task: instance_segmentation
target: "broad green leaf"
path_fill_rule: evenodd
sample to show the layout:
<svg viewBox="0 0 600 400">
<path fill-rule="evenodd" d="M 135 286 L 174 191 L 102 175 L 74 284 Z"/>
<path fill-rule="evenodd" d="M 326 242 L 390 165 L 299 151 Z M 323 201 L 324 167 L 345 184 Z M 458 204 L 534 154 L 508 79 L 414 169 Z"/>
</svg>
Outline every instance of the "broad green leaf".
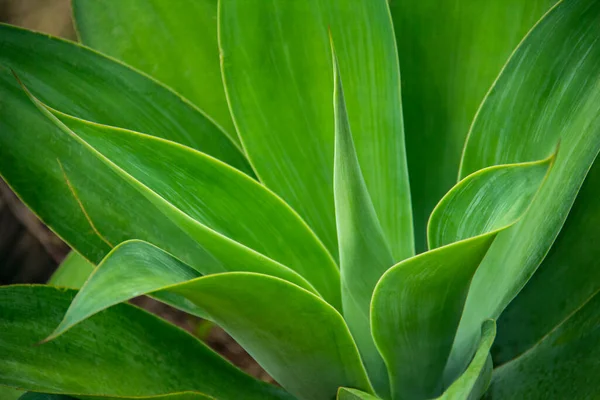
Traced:
<svg viewBox="0 0 600 400">
<path fill-rule="evenodd" d="M 590 298 L 600 287 L 600 269 L 596 268 L 600 253 L 600 247 L 596 245 L 600 232 L 600 209 L 598 205 L 600 182 L 600 163 L 597 158 L 586 178 L 583 185 L 560 233 L 542 264 L 528 283 L 502 314 L 498 322 L 498 336 L 492 349 L 494 361 L 497 365 L 503 364 L 526 351 L 550 332 Z"/>
<path fill-rule="evenodd" d="M 473 276 L 498 234 L 507 229 L 526 213 L 532 195 L 530 190 L 515 191 L 511 190 L 496 191 L 491 189 L 491 183 L 505 189 L 511 184 L 518 188 L 527 183 L 533 186 L 536 191 L 541 188 L 548 174 L 540 173 L 548 171 L 553 161 L 552 157 L 539 162 L 488 168 L 474 173 L 457 184 L 438 204 L 429 224 L 429 232 L 448 232 L 440 243 L 451 243 L 406 260 L 389 269 L 381 278 L 374 292 L 371 307 L 371 324 L 374 340 L 386 363 L 392 385 L 393 399 L 420 399 L 441 396 L 443 385 L 443 374 Z M 472 219 L 476 214 L 488 222 L 481 225 L 471 225 L 469 229 L 454 229 Z M 482 197 L 491 190 L 497 194 L 485 203 L 485 208 L 479 209 Z M 508 219 L 501 211 L 506 211 L 512 220 Z M 508 183 L 515 180 L 522 180 L 522 183 Z M 519 205 L 514 209 L 506 205 Z"/>
<path fill-rule="evenodd" d="M 41 393 L 27 392 L 20 397 L 19 400 L 77 400 L 73 398 L 74 397 L 58 394 L 49 394 Z"/>
<path fill-rule="evenodd" d="M 101 313 L 51 342 L 35 346 L 59 323 L 76 291 L 44 286 L 9 286 L 0 288 L 0 302 L 2 309 L 0 316 L 0 384 L 36 391 L 63 394 L 74 394 L 78 397 L 105 396 L 110 399 L 122 396 L 150 396 L 188 391 L 204 393 L 219 399 L 292 399 L 280 389 L 258 381 L 235 368 L 191 335 L 168 323 L 131 305 L 122 304 Z"/>
<path fill-rule="evenodd" d="M 487 165 L 528 161 L 545 156 L 560 142 L 560 147 L 552 170 L 545 185 L 522 220 L 507 232 L 500 234 L 474 278 L 447 372 L 448 383 L 454 380 L 466 366 L 474 351 L 479 335 L 479 327 L 486 318 L 496 319 L 507 305 L 517 294 L 535 271 L 558 235 L 583 181 L 600 148 L 600 26 L 597 22 L 600 17 L 600 3 L 593 0 L 573 0 L 560 3 L 543 18 L 522 43 L 504 69 L 482 106 L 472 127 L 462 162 L 462 176 Z"/>
<path fill-rule="evenodd" d="M 338 389 L 337 400 L 380 400 L 379 398 L 372 395 L 355 389 L 349 388 L 342 388 L 344 387 Z"/>
<path fill-rule="evenodd" d="M 332 45 L 332 55 L 334 67 L 334 105 L 335 127 L 334 182 L 334 193 L 341 273 L 343 310 L 345 319 L 356 341 L 374 386 L 379 394 L 389 398 L 389 380 L 385 365 L 373 341 L 369 324 L 370 302 L 375 285 L 384 272 L 394 264 L 394 260 L 369 195 L 357 157 L 345 103 L 343 86 L 339 71 L 336 55 Z"/>
<path fill-rule="evenodd" d="M 71 251 L 58 267 L 49 280 L 47 284 L 58 286 L 80 289 L 94 269 L 96 267 L 83 257 L 74 251 Z"/>
<path fill-rule="evenodd" d="M 344 78 L 345 99 L 357 154 L 365 181 L 375 209 L 396 262 L 414 254 L 409 190 L 405 156 L 399 69 L 392 26 L 386 0 L 311 0 L 299 1 L 277 0 L 224 0 L 220 2 L 219 29 L 223 75 L 233 117 L 246 152 L 260 180 L 280 195 L 304 218 L 335 256 L 337 252 L 333 186 L 334 142 L 334 119 L 331 97 L 333 82 L 328 29 L 335 41 L 341 74 Z"/>
<path fill-rule="evenodd" d="M 0 385 L 0 398 L 4 400 L 18 400 L 24 393 L 24 391 L 16 389 L 11 388 L 6 386 Z"/>
<path fill-rule="evenodd" d="M 488 387 L 491 379 L 491 359 L 489 353 L 496 334 L 496 325 L 494 320 L 488 320 L 483 323 L 482 329 L 481 340 L 478 348 L 466 371 L 437 399 L 442 400 L 479 400 Z"/>
<path fill-rule="evenodd" d="M 600 296 L 597 292 L 569 318 L 558 326 L 533 347 L 515 359 L 495 369 L 489 393 L 491 399 L 529 399 L 534 400 L 557 399 L 594 399 L 600 392 L 600 382 L 597 378 L 600 365 L 600 331 L 599 327 L 600 315 Z"/>
<path fill-rule="evenodd" d="M 300 398 L 315 400 L 333 398 L 339 386 L 348 386 L 370 391 L 371 387 L 355 344 L 341 315 L 331 306 L 310 292 L 280 279 L 252 273 L 229 273 L 217 274 L 182 282 L 189 271 L 188 267 L 156 247 L 138 242 L 129 242 L 115 249 L 100 265 L 75 298 L 64 319 L 49 339 L 53 339 L 78 323 L 109 306 L 137 295 L 156 292 L 167 292 L 182 296 L 204 311 L 206 318 L 221 326 L 257 360 L 270 375 L 288 391 Z"/>
<path fill-rule="evenodd" d="M 533 25 L 557 0 L 393 0 L 389 2 L 394 24 L 402 75 L 402 90 L 407 152 L 415 227 L 417 253 L 426 250 L 426 223 L 430 213 L 439 200 L 455 183 L 460 156 L 469 127 L 481 101 L 513 50 Z"/>
<path fill-rule="evenodd" d="M 180 0 L 168 2 L 161 0 L 135 0 L 103 2 L 99 1 L 75 0 L 73 4 L 73 11 L 79 37 L 84 44 L 116 58 L 149 74 L 178 92 L 205 111 L 208 115 L 216 120 L 235 141 L 239 141 L 229 113 L 222 82 L 217 41 L 217 0 Z"/>
<path fill-rule="evenodd" d="M 203 112 L 161 84 L 121 63 L 74 43 L 6 25 L 0 25 L 0 67 L 12 68 L 32 92 L 43 102 L 54 108 L 75 116 L 98 123 L 130 129 L 171 140 L 196 148 L 221 160 L 251 175 L 251 170 L 241 151 Z M 3 91 L 3 98 L 8 95 Z"/>
<path fill-rule="evenodd" d="M 287 263 L 322 276 L 322 281 L 332 289 L 329 299 L 333 304 L 339 304 L 339 274 L 331 257 L 308 228 L 288 206 L 258 183 L 215 159 L 175 143 L 144 135 L 90 123 L 60 114 L 62 119 L 74 125 L 89 140 L 96 138 L 94 144 L 105 151 L 113 146 L 111 155 L 159 193 L 152 190 L 98 152 L 61 122 L 34 98 L 42 113 L 35 108 L 19 88 L 9 86 L 8 80 L 5 85 L 14 91 L 1 112 L 6 134 L 1 136 L 0 173 L 31 208 L 83 255 L 96 263 L 116 244 L 136 237 L 160 246 L 203 274 L 241 269 L 275 275 L 309 288 L 309 284 L 295 272 L 275 261 L 222 234 L 230 235 L 285 258 Z M 293 242 L 304 247 L 281 246 L 281 240 Z M 175 202 L 188 213 L 178 209 L 167 199 Z M 193 218 L 201 219 L 208 227 Z"/>
</svg>

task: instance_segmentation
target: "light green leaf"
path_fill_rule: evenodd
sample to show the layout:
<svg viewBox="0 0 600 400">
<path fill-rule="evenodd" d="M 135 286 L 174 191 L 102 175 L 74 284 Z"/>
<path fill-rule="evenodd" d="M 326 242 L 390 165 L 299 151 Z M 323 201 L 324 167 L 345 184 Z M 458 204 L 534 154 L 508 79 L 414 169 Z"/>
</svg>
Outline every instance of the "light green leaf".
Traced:
<svg viewBox="0 0 600 400">
<path fill-rule="evenodd" d="M 135 0 L 102 2 L 98 1 L 74 0 L 73 5 L 73 12 L 79 36 L 83 43 L 145 72 L 172 88 L 202 109 L 222 126 L 232 139 L 239 143 L 229 112 L 222 83 L 217 40 L 217 0 L 180 0 L 168 2 L 161 0 Z"/>
<path fill-rule="evenodd" d="M 432 232 L 446 232 L 441 243 L 447 242 L 451 243 L 406 260 L 389 269 L 381 278 L 374 292 L 371 307 L 371 323 L 374 340 L 386 363 L 392 385 L 393 399 L 413 399 L 432 398 L 441 394 L 443 386 L 443 372 L 448 359 L 472 278 L 498 233 L 507 229 L 525 213 L 533 196 L 530 190 L 500 190 L 486 202 L 484 209 L 478 209 L 483 195 L 490 192 L 490 182 L 504 189 L 511 185 L 518 188 L 527 183 L 539 190 L 547 176 L 538 172 L 548 171 L 553 161 L 552 157 L 538 162 L 487 168 L 469 176 L 455 186 L 439 203 L 429 225 L 431 237 L 438 238 Z M 486 224 L 470 226 L 470 229 L 455 229 L 473 218 L 473 213 L 486 220 Z M 501 211 L 507 211 L 513 220 L 507 219 Z M 508 182 L 521 179 L 521 183 Z M 518 205 L 515 209 L 506 205 Z"/>
<path fill-rule="evenodd" d="M 182 296 L 204 311 L 206 317 L 222 327 L 255 358 L 275 380 L 297 397 L 311 400 L 333 398 L 339 386 L 357 387 L 370 392 L 371 388 L 355 344 L 342 317 L 335 309 L 313 294 L 299 287 L 282 280 L 252 273 L 224 273 L 199 278 L 181 283 L 191 269 L 158 248 L 138 242 L 129 242 L 116 248 L 100 265 L 75 298 L 64 319 L 49 339 L 53 339 L 81 321 L 116 303 L 141 294 L 157 292 L 172 293 Z"/>
<path fill-rule="evenodd" d="M 478 341 L 480 324 L 487 318 L 496 319 L 526 283 L 549 250 L 564 222 L 582 183 L 600 148 L 600 45 L 600 26 L 597 22 L 600 17 L 600 3 L 593 0 L 575 0 L 562 2 L 548 13 L 532 31 L 514 54 L 484 102 L 472 127 L 462 162 L 462 176 L 487 165 L 528 161 L 548 155 L 560 139 L 560 147 L 552 170 L 546 183 L 523 219 L 508 231 L 499 235 L 473 280 L 447 372 L 447 382 L 453 381 L 465 367 L 474 352 L 474 346 Z"/>
<path fill-rule="evenodd" d="M 222 0 L 220 4 L 219 33 L 225 86 L 239 135 L 250 160 L 262 182 L 279 194 L 304 218 L 335 256 L 337 252 L 333 187 L 334 139 L 334 117 L 331 105 L 332 69 L 328 28 L 335 42 L 341 74 L 344 78 L 345 99 L 357 153 L 365 181 L 375 209 L 396 261 L 413 255 L 412 221 L 404 145 L 399 69 L 391 21 L 386 0 L 311 0 L 299 1 L 277 0 Z"/>
<path fill-rule="evenodd" d="M 6 386 L 0 385 L 0 398 L 4 400 L 18 400 L 24 393 L 24 391 L 16 389 L 11 388 Z"/>
<path fill-rule="evenodd" d="M 0 316 L 0 384 L 36 391 L 63 394 L 74 394 L 78 397 L 92 397 L 149 396 L 187 391 L 196 391 L 221 399 L 258 399 L 293 399 L 280 389 L 258 381 L 235 368 L 191 335 L 164 321 L 133 306 L 122 304 L 101 313 L 51 342 L 35 346 L 59 323 L 76 291 L 44 286 L 9 286 L 0 288 L 0 302 L 2 309 Z"/>
<path fill-rule="evenodd" d="M 426 223 L 430 213 L 439 200 L 455 183 L 461 152 L 470 125 L 481 101 L 513 50 L 531 27 L 557 0 L 393 0 L 389 2 L 394 24 L 402 75 L 403 105 L 405 120 L 406 144 L 409 167 L 417 253 L 426 250 Z"/>
<path fill-rule="evenodd" d="M 372 395 L 355 389 L 349 388 L 344 388 L 342 387 L 338 389 L 337 400 L 380 400 L 379 398 Z"/>
<path fill-rule="evenodd" d="M 79 289 L 83 285 L 93 271 L 95 266 L 75 251 L 71 251 L 58 267 L 49 280 L 48 284 L 56 286 L 61 286 Z"/>
<path fill-rule="evenodd" d="M 437 399 L 442 400 L 479 400 L 488 387 L 491 379 L 492 366 L 489 353 L 496 334 L 496 325 L 494 320 L 488 320 L 483 323 L 482 329 L 481 340 L 478 348 L 466 371 Z"/>
<path fill-rule="evenodd" d="M 557 399 L 594 399 L 600 392 L 600 382 L 597 378 L 600 367 L 600 331 L 599 327 L 600 315 L 600 296 L 597 292 L 569 318 L 526 352 L 495 370 L 489 391 L 490 399 L 529 399 L 534 400 Z"/>
<path fill-rule="evenodd" d="M 335 51 L 331 51 L 334 64 L 334 105 L 335 127 L 334 182 L 334 194 L 341 269 L 343 310 L 345 318 L 359 348 L 367 370 L 378 393 L 385 397 L 389 397 L 389 380 L 385 365 L 373 341 L 369 323 L 370 302 L 375 285 L 384 272 L 394 264 L 394 260 L 373 206 L 364 180 L 356 153 L 346 108 L 342 81 L 340 75 Z"/>
<path fill-rule="evenodd" d="M 93 148 L 34 99 L 42 112 L 36 109 L 22 92 L 13 92 L 2 113 L 2 122 L 8 121 L 7 134 L 0 136 L 0 172 L 25 202 L 41 216 L 44 221 L 70 242 L 71 246 L 96 263 L 115 245 L 128 239 L 139 238 L 160 246 L 203 274 L 239 269 L 277 275 L 312 290 L 312 286 L 291 269 L 223 235 L 228 235 L 284 260 L 288 264 L 320 279 L 330 290 L 327 299 L 340 308 L 339 275 L 334 262 L 323 246 L 303 222 L 288 206 L 258 183 L 232 168 L 210 157 L 180 145 L 149 136 L 99 125 L 57 114 L 107 155 L 129 170 L 130 174 Z M 281 243 L 294 243 L 298 246 L 282 246 Z"/>
<path fill-rule="evenodd" d="M 560 233 L 540 267 L 516 298 L 510 303 L 498 321 L 498 336 L 492 349 L 494 362 L 499 365 L 511 360 L 526 351 L 567 318 L 593 295 L 600 287 L 600 269 L 596 268 L 600 255 L 600 246 L 596 245 L 600 232 L 600 209 L 598 205 L 600 182 L 600 164 L 597 157 L 578 194 L 576 200 Z"/>
<path fill-rule="evenodd" d="M 74 43 L 6 25 L 0 25 L 0 66 L 13 69 L 29 89 L 43 102 L 54 108 L 75 116 L 98 123 L 130 129 L 178 142 L 205 152 L 251 175 L 251 170 L 241 151 L 203 112 L 161 84 L 121 63 Z M 7 95 L 3 88 L 3 98 Z"/>
</svg>

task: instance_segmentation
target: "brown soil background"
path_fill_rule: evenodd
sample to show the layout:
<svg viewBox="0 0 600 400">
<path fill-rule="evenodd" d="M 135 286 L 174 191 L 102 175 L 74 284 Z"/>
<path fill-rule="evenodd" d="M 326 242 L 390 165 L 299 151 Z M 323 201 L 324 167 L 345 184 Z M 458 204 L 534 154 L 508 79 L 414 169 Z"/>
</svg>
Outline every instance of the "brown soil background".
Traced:
<svg viewBox="0 0 600 400">
<path fill-rule="evenodd" d="M 24 206 L 6 184 L 0 178 L 0 285 L 19 283 L 45 283 L 58 265 L 67 254 L 69 250 L 68 246 L 55 235 Z M 220 354 L 251 375 L 268 382 L 273 382 L 266 372 L 229 336 L 221 329 L 197 318 L 188 315 L 145 297 L 134 299 L 134 303 L 174 323 L 199 337 Z M 7 23 L 69 39 L 76 40 L 71 15 L 70 0 L 0 0 L 0 22 Z"/>
</svg>

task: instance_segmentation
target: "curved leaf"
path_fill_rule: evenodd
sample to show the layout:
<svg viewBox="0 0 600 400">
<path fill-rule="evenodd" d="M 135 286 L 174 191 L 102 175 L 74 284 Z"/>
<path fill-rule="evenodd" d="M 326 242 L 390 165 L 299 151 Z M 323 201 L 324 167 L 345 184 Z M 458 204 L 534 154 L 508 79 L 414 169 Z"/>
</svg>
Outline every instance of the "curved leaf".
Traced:
<svg viewBox="0 0 600 400">
<path fill-rule="evenodd" d="M 506 188 L 509 180 L 523 180 L 512 185 L 518 188 L 531 183 L 537 192 L 543 185 L 545 176 L 538 171 L 549 171 L 553 157 L 536 163 L 492 167 L 476 172 L 457 184 L 440 202 L 429 224 L 430 232 L 447 232 L 443 238 L 451 243 L 406 260 L 389 269 L 381 278 L 374 292 L 371 307 L 371 323 L 374 340 L 386 363 L 390 377 L 393 399 L 413 399 L 432 398 L 441 394 L 443 386 L 442 378 L 473 276 L 499 232 L 507 229 L 525 214 L 532 197 L 531 190 L 511 191 L 497 191 L 490 188 L 492 182 L 502 188 Z M 473 214 L 478 214 L 488 222 L 482 225 L 470 225 L 471 230 L 454 228 L 473 218 Z M 494 195 L 485 204 L 485 209 L 478 210 L 482 197 L 491 191 Z M 513 220 L 508 220 L 502 211 L 507 211 Z M 506 205 L 520 205 L 514 209 Z"/>
<path fill-rule="evenodd" d="M 167 2 L 160 0 L 135 0 L 106 2 L 74 0 L 73 11 L 80 39 L 85 44 L 147 73 L 171 87 L 205 111 L 222 126 L 233 140 L 240 142 L 232 123 L 225 97 L 220 70 L 217 37 L 217 0 L 179 0 L 175 2 Z"/>
<path fill-rule="evenodd" d="M 384 272 L 395 263 L 369 195 L 356 154 L 344 99 L 343 87 L 339 72 L 335 50 L 332 55 L 334 62 L 334 105 L 335 127 L 334 182 L 335 209 L 339 246 L 342 287 L 342 296 L 344 317 L 356 341 L 374 386 L 379 394 L 389 398 L 389 380 L 385 365 L 374 344 L 369 324 L 370 302 L 375 285 Z"/>
<path fill-rule="evenodd" d="M 349 388 L 342 388 L 344 387 L 338 389 L 337 400 L 379 400 L 379 398 L 372 395 L 355 389 Z"/>
<path fill-rule="evenodd" d="M 115 249 L 100 265 L 75 298 L 61 323 L 49 339 L 53 339 L 78 323 L 107 307 L 141 294 L 157 292 L 172 293 L 182 296 L 204 311 L 206 317 L 221 326 L 257 360 L 273 378 L 294 395 L 303 399 L 331 399 L 340 385 L 370 390 L 370 385 L 355 344 L 341 315 L 333 308 L 315 295 L 288 282 L 263 275 L 248 273 L 222 273 L 183 282 L 189 271 L 187 267 L 158 248 L 138 242 L 129 242 Z"/>
<path fill-rule="evenodd" d="M 2 111 L 2 122 L 9 121 L 7 135 L 0 135 L 2 154 L 0 158 L 0 171 L 6 180 L 32 209 L 75 248 L 93 262 L 99 262 L 115 244 L 134 238 L 146 240 L 176 255 L 189 265 L 204 274 L 235 270 L 239 268 L 268 274 L 272 273 L 306 287 L 310 285 L 294 271 L 200 223 L 106 158 L 62 123 L 34 98 L 42 113 L 36 109 L 22 92 L 13 92 Z M 128 165 L 134 173 L 170 200 L 215 229 L 255 244 L 283 257 L 292 265 L 328 278 L 321 280 L 333 290 L 329 301 L 339 305 L 339 274 L 331 257 L 306 226 L 291 209 L 262 186 L 222 163 L 186 147 L 149 136 L 94 124 L 59 114 L 63 120 L 77 125 L 78 130 L 86 134 L 86 139 L 97 137 L 95 144 L 109 148 L 113 140 L 117 147 L 110 155 Z M 280 245 L 281 235 L 304 245 L 303 249 Z M 245 212 L 248 206 L 254 207 L 255 214 Z M 214 215 L 206 205 L 212 205 L 218 212 Z M 133 155 L 132 148 L 140 151 Z M 23 135 L 27 127 L 29 135 Z M 149 170 L 157 175 L 149 176 Z"/>
<path fill-rule="evenodd" d="M 375 209 L 396 261 L 413 256 L 412 220 L 404 144 L 399 70 L 393 31 L 386 0 L 308 0 L 304 1 L 222 0 L 220 4 L 219 37 L 223 60 L 222 71 L 233 117 L 246 152 L 261 181 L 280 195 L 306 220 L 333 254 L 337 253 L 333 188 L 334 118 L 331 105 L 332 69 L 328 29 L 335 41 L 340 70 L 343 77 L 348 115 L 362 172 Z"/>
<path fill-rule="evenodd" d="M 488 387 L 491 379 L 492 366 L 489 353 L 496 334 L 496 325 L 494 320 L 486 320 L 482 327 L 481 341 L 477 350 L 466 371 L 445 391 L 443 395 L 438 398 L 440 400 L 479 400 Z"/>
<path fill-rule="evenodd" d="M 417 252 L 426 251 L 426 223 L 431 211 L 439 200 L 455 183 L 461 152 L 470 125 L 479 105 L 511 53 L 532 26 L 558 0 L 443 0 L 393 0 L 389 2 L 393 19 L 402 74 L 403 106 L 405 121 L 406 143 L 410 180 Z"/>
<path fill-rule="evenodd" d="M 159 83 L 121 63 L 74 43 L 6 25 L 0 25 L 0 65 L 14 70 L 31 91 L 43 102 L 68 114 L 99 123 L 131 129 L 178 142 L 205 152 L 247 173 L 253 174 L 243 154 L 231 140 L 207 117 L 198 109 Z"/>
<path fill-rule="evenodd" d="M 95 266 L 83 257 L 74 251 L 71 251 L 52 275 L 48 282 L 49 285 L 68 287 L 78 289 L 82 286 L 94 270 Z"/>
<path fill-rule="evenodd" d="M 25 392 L 21 390 L 11 388 L 6 386 L 0 385 L 0 397 L 4 400 L 18 400 Z"/>
<path fill-rule="evenodd" d="M 562 226 L 584 179 L 600 148 L 600 26 L 597 22 L 600 17 L 600 3 L 592 0 L 575 0 L 560 3 L 545 16 L 522 43 L 508 63 L 480 109 L 472 127 L 463 158 L 461 171 L 463 175 L 487 165 L 528 161 L 546 154 L 560 141 L 560 147 L 551 174 L 526 216 L 515 226 L 498 237 L 474 278 L 447 373 L 448 383 L 456 378 L 472 357 L 482 321 L 488 318 L 496 319 L 507 305 L 519 292 L 544 258 Z"/>
<path fill-rule="evenodd" d="M 133 306 L 122 304 L 104 312 L 74 328 L 64 335 L 49 343 L 34 346 L 57 325 L 75 295 L 75 291 L 45 286 L 0 286 L 0 302 L 2 309 L 0 316 L 0 384 L 36 391 L 99 397 L 147 396 L 186 391 L 197 391 L 221 399 L 292 399 L 280 389 L 258 381 L 235 368 L 191 335 L 164 321 Z"/>
<path fill-rule="evenodd" d="M 557 327 L 533 347 L 515 359 L 495 369 L 489 392 L 491 399 L 512 399 L 525 398 L 533 400 L 554 398 L 559 399 L 593 399 L 600 393 L 600 382 L 597 378 L 597 372 L 600 367 L 600 324 L 600 296 L 598 292 L 589 298 L 587 302 L 562 324 Z"/>
</svg>

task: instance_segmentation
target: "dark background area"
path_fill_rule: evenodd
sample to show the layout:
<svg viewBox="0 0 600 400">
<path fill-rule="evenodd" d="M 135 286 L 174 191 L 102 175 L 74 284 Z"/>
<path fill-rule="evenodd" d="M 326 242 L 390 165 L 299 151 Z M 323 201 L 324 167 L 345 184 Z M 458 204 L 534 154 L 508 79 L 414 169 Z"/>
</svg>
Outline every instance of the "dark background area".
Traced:
<svg viewBox="0 0 600 400">
<path fill-rule="evenodd" d="M 19 283 L 45 283 L 69 251 L 69 247 L 39 220 L 18 198 L 10 189 L 6 183 L 0 179 L 0 285 Z M 76 36 L 72 21 L 70 0 L 0 0 L 0 22 L 7 23 L 69 39 L 76 40 Z M 246 372 L 262 380 L 273 382 L 266 372 L 230 337 L 222 330 L 205 321 L 187 315 L 146 297 L 139 297 L 132 302 L 174 323 L 199 337 L 214 349 Z"/>
</svg>

